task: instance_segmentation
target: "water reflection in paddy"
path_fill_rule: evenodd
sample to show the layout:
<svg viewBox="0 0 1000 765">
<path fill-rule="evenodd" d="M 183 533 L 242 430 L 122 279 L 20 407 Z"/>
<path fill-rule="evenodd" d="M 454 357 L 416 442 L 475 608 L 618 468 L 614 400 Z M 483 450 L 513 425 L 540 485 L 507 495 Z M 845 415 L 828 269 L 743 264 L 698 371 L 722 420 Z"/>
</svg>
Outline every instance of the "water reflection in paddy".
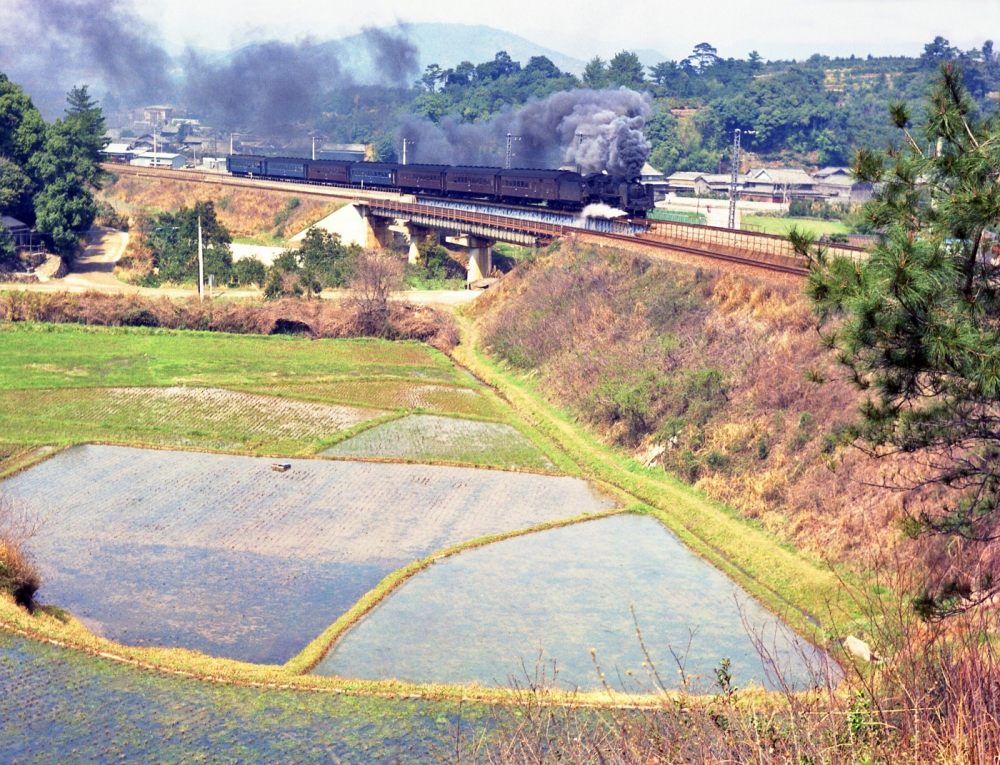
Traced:
<svg viewBox="0 0 1000 765">
<path fill-rule="evenodd" d="M 595 494 L 585 482 L 574 478 L 449 467 L 292 459 L 289 472 L 273 472 L 268 459 L 232 455 L 161 451 L 90 445 L 72 448 L 2 484 L 5 493 L 45 521 L 29 547 L 42 572 L 41 602 L 62 606 L 98 634 L 129 644 L 179 646 L 219 656 L 264 663 L 284 663 L 324 630 L 387 574 L 431 553 L 477 537 L 613 507 L 613 501 Z"/>
<path fill-rule="evenodd" d="M 559 685 L 594 691 L 602 686 L 590 654 L 592 647 L 610 684 L 619 688 L 629 669 L 643 682 L 648 682 L 629 604 L 633 603 L 646 646 L 665 684 L 678 683 L 679 673 L 671 652 L 686 656 L 686 673 L 701 676 L 701 686 L 708 686 L 721 659 L 731 658 L 736 685 L 772 685 L 743 623 L 759 628 L 790 679 L 799 687 L 810 685 L 809 663 L 821 667 L 821 655 L 809 646 L 796 647 L 770 614 L 713 567 L 693 554 L 652 517 L 622 515 L 507 540 L 442 560 L 404 584 L 342 638 L 314 672 L 364 679 L 394 678 L 416 682 L 507 684 L 511 678 L 525 679 L 522 663 L 533 676 L 540 649 L 546 660 L 557 659 Z"/>
</svg>

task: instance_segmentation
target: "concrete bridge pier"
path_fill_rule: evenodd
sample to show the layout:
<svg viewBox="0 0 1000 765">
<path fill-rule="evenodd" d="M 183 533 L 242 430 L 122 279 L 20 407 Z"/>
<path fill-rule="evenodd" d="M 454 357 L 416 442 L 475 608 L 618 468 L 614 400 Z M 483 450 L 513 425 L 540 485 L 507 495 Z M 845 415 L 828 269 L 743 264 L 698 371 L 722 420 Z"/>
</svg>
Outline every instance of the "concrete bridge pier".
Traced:
<svg viewBox="0 0 1000 765">
<path fill-rule="evenodd" d="M 414 224 L 410 221 L 402 220 L 397 220 L 395 225 L 389 227 L 390 229 L 402 234 L 404 238 L 408 243 L 408 263 L 412 265 L 417 264 L 420 260 L 419 245 L 426 239 L 428 235 L 432 235 L 437 241 L 438 235 L 434 229 Z"/>
<path fill-rule="evenodd" d="M 464 234 L 460 236 L 447 238 L 448 242 L 467 248 L 469 255 L 469 261 L 467 279 L 467 283 L 472 283 L 488 277 L 492 271 L 492 247 L 495 243 L 495 240 L 473 235 Z"/>
</svg>

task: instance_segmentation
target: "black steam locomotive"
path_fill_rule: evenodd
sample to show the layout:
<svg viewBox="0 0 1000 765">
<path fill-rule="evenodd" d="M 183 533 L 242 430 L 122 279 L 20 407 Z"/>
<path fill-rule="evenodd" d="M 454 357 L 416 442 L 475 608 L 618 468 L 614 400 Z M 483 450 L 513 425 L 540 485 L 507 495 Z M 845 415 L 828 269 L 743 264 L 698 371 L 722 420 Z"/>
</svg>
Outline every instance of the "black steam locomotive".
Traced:
<svg viewBox="0 0 1000 765">
<path fill-rule="evenodd" d="M 654 202 L 651 189 L 636 180 L 602 174 L 582 175 L 576 172 L 559 170 L 505 169 L 499 168 L 342 161 L 244 155 L 232 155 L 227 158 L 227 169 L 233 176 L 399 190 L 408 193 L 516 204 L 543 204 L 554 209 L 579 211 L 589 204 L 602 203 L 624 211 L 634 217 L 644 217 Z"/>
</svg>

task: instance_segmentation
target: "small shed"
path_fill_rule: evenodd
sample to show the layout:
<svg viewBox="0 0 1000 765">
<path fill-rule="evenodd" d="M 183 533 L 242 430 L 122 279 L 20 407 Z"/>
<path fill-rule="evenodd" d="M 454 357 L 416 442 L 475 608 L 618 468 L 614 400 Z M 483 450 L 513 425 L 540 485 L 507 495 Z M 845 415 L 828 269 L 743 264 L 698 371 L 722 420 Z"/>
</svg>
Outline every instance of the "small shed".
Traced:
<svg viewBox="0 0 1000 765">
<path fill-rule="evenodd" d="M 129 164 L 134 166 L 159 168 L 178 169 L 183 169 L 186 163 L 186 159 L 183 155 L 174 153 L 146 151 L 133 157 Z"/>
<path fill-rule="evenodd" d="M 128 143 L 122 143 L 114 142 L 105 147 L 102 151 L 108 162 L 119 164 L 128 164 L 135 154 L 135 150 L 131 149 Z"/>
<path fill-rule="evenodd" d="M 4 233 L 12 238 L 16 246 L 25 246 L 31 243 L 31 230 L 28 225 L 17 219 L 6 215 L 0 216 L 0 228 Z"/>
</svg>

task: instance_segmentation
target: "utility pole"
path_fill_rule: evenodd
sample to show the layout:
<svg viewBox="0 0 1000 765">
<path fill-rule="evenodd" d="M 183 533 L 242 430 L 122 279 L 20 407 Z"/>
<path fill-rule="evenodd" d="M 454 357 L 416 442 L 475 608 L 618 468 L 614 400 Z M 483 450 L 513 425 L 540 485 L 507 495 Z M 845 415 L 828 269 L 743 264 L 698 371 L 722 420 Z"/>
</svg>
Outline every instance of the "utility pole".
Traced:
<svg viewBox="0 0 1000 765">
<path fill-rule="evenodd" d="M 506 163 L 505 165 L 506 169 L 511 169 L 512 155 L 512 142 L 515 140 L 521 140 L 521 136 L 515 136 L 508 132 L 506 139 Z"/>
<path fill-rule="evenodd" d="M 312 137 L 312 160 L 315 161 L 316 159 L 316 139 L 314 134 Z"/>
<path fill-rule="evenodd" d="M 588 135 L 578 131 L 575 135 L 577 139 L 578 149 L 582 144 L 585 137 L 588 137 Z M 579 157 L 578 155 L 577 168 L 577 172 L 582 174 L 582 166 L 579 161 Z"/>
<path fill-rule="evenodd" d="M 199 299 L 203 301 L 204 285 L 203 243 L 201 217 L 199 214 L 198 221 L 198 259 L 199 281 Z"/>
<path fill-rule="evenodd" d="M 402 142 L 402 164 L 405 165 L 407 164 L 407 145 L 415 145 L 415 141 L 412 141 L 404 138 Z"/>
<path fill-rule="evenodd" d="M 736 204 L 738 192 L 738 178 L 740 163 L 741 141 L 741 130 L 737 127 L 734 131 L 731 172 L 730 195 L 729 205 L 728 228 L 735 229 L 736 208 Z M 756 132 L 748 129 L 747 131 L 742 131 L 749 135 Z"/>
</svg>

